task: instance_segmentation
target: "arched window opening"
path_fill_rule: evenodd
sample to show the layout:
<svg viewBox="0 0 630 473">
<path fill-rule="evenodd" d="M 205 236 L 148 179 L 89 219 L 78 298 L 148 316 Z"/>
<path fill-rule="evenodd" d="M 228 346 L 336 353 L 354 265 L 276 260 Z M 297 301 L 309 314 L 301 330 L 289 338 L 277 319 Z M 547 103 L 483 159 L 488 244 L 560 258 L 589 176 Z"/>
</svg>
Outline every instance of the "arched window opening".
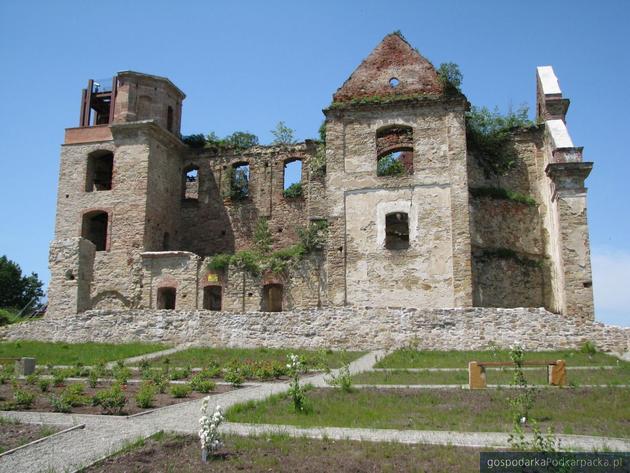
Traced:
<svg viewBox="0 0 630 473">
<path fill-rule="evenodd" d="M 382 128 L 377 131 L 376 140 L 377 162 L 377 176 L 392 176 L 413 174 L 413 131 L 411 127 L 400 125 L 395 125 Z"/>
<path fill-rule="evenodd" d="M 168 251 L 170 248 L 170 236 L 169 232 L 164 232 L 163 237 L 163 242 L 162 247 L 163 251 Z"/>
<path fill-rule="evenodd" d="M 263 295 L 261 307 L 261 310 L 265 312 L 282 312 L 283 286 L 280 284 L 268 284 L 263 287 Z"/>
<path fill-rule="evenodd" d="M 167 130 L 171 132 L 173 131 L 173 108 L 170 106 L 168 106 L 167 111 Z"/>
<path fill-rule="evenodd" d="M 230 182 L 230 198 L 233 200 L 241 200 L 249 197 L 249 187 L 250 169 L 248 163 L 237 163 L 232 166 L 232 170 Z"/>
<path fill-rule="evenodd" d="M 82 221 L 82 236 L 92 242 L 95 246 L 97 251 L 104 251 L 107 249 L 108 229 L 108 213 L 101 211 L 97 211 L 84 214 Z"/>
<path fill-rule="evenodd" d="M 385 224 L 385 248 L 393 250 L 409 249 L 409 227 L 408 214 L 403 212 L 395 212 L 386 215 Z"/>
<path fill-rule="evenodd" d="M 284 175 L 283 194 L 285 198 L 298 198 L 303 196 L 303 189 L 301 180 L 302 176 L 302 160 L 298 159 L 292 159 L 294 160 L 289 160 L 284 163 Z"/>
<path fill-rule="evenodd" d="M 199 168 L 196 166 L 192 166 L 184 169 L 183 180 L 183 200 L 198 200 L 199 192 Z"/>
<path fill-rule="evenodd" d="M 112 186 L 113 168 L 113 153 L 109 151 L 98 151 L 88 155 L 86 178 L 86 185 L 85 189 L 87 192 L 111 190 Z"/>
<path fill-rule="evenodd" d="M 216 311 L 221 311 L 222 307 L 222 287 L 213 285 L 204 287 L 203 294 L 203 308 L 207 310 Z"/>
<path fill-rule="evenodd" d="M 174 310 L 176 303 L 176 288 L 172 287 L 164 287 L 158 288 L 157 295 L 157 308 L 159 309 Z"/>
</svg>

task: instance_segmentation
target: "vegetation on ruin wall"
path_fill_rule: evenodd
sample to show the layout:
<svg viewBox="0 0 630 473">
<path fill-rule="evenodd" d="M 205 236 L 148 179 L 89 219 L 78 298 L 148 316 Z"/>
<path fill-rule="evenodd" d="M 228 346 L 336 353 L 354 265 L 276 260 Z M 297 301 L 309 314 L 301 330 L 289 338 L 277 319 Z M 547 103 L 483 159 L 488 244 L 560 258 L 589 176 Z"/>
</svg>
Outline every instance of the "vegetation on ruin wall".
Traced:
<svg viewBox="0 0 630 473">
<path fill-rule="evenodd" d="M 495 248 L 493 249 L 483 249 L 482 251 L 481 258 L 488 259 L 493 258 L 505 260 L 511 260 L 524 267 L 540 269 L 544 267 L 544 260 L 536 260 L 520 254 L 510 248 Z"/>
<path fill-rule="evenodd" d="M 303 196 L 303 187 L 301 182 L 291 184 L 288 188 L 283 191 L 283 196 L 288 199 L 292 199 L 299 198 Z"/>
<path fill-rule="evenodd" d="M 320 126 L 318 131 L 319 135 L 319 142 L 317 146 L 315 155 L 310 158 L 309 163 L 309 168 L 311 172 L 314 177 L 320 177 L 326 174 L 326 120 Z"/>
<path fill-rule="evenodd" d="M 231 134 L 221 138 L 214 132 L 211 131 L 208 135 L 198 134 L 187 135 L 182 137 L 182 141 L 190 147 L 198 149 L 206 148 L 218 151 L 232 150 L 239 151 L 245 150 L 259 144 L 259 140 L 257 136 L 247 132 L 237 131 Z"/>
<path fill-rule="evenodd" d="M 299 239 L 299 243 L 272 252 L 273 239 L 266 218 L 260 218 L 254 234 L 254 244 L 253 248 L 237 252 L 233 254 L 218 254 L 213 256 L 209 264 L 209 269 L 216 271 L 225 271 L 230 266 L 247 272 L 255 276 L 267 271 L 277 274 L 287 272 L 292 267 L 314 251 L 322 249 L 327 235 L 327 222 L 323 221 L 312 222 L 306 227 L 297 227 L 296 231 Z"/>
<path fill-rule="evenodd" d="M 515 111 L 511 110 L 503 116 L 496 107 L 492 112 L 486 106 L 481 108 L 473 106 L 466 116 L 467 146 L 484 171 L 487 177 L 492 175 L 499 176 L 504 175 L 512 169 L 518 160 L 518 153 L 512 142 L 512 133 L 520 129 L 526 129 L 536 125 L 528 117 L 528 108 L 525 104 Z"/>
<path fill-rule="evenodd" d="M 480 198 L 485 197 L 502 200 L 507 200 L 523 204 L 530 206 L 534 206 L 538 205 L 535 199 L 530 196 L 498 187 L 470 187 L 469 190 L 470 194 L 474 197 Z"/>
</svg>

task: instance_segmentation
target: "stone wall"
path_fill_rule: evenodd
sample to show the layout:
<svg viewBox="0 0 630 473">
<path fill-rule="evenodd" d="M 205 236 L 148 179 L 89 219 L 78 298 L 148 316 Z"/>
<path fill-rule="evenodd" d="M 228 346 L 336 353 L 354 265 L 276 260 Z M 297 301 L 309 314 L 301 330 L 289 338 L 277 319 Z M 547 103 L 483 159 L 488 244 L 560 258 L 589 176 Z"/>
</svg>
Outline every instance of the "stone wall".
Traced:
<svg viewBox="0 0 630 473">
<path fill-rule="evenodd" d="M 64 318 L 45 318 L 41 320 L 0 328 L 0 337 L 7 340 L 28 339 L 74 342 L 93 341 L 97 342 L 156 341 L 177 344 L 190 342 L 212 346 L 249 347 L 333 348 L 363 350 L 400 347 L 414 342 L 421 349 L 455 349 L 459 350 L 487 348 L 493 344 L 503 347 L 518 343 L 528 350 L 546 350 L 579 347 L 589 339 L 602 351 L 627 352 L 630 348 L 630 329 L 589 322 L 581 323 L 561 315 L 551 313 L 539 308 L 494 309 L 490 308 L 446 309 L 425 310 L 384 308 L 353 308 L 347 307 L 267 313 L 256 312 L 236 313 L 201 311 L 153 311 L 147 310 L 117 311 L 90 311 Z"/>
<path fill-rule="evenodd" d="M 183 157 L 179 175 L 183 177 L 184 171 L 193 167 L 198 168 L 198 199 L 182 199 L 181 214 L 181 244 L 179 248 L 204 256 L 220 253 L 230 253 L 251 247 L 253 243 L 253 233 L 260 218 L 267 219 L 276 249 L 287 247 L 297 242 L 296 226 L 307 226 L 309 215 L 310 185 L 309 160 L 315 149 L 313 144 L 309 141 L 297 145 L 285 146 L 254 147 L 240 153 L 218 150 L 189 150 Z M 235 200 L 229 199 L 230 179 L 230 169 L 236 164 L 249 164 L 249 195 L 247 199 Z M 296 160 L 302 161 L 302 178 L 303 197 L 287 198 L 283 196 L 285 163 Z"/>
</svg>

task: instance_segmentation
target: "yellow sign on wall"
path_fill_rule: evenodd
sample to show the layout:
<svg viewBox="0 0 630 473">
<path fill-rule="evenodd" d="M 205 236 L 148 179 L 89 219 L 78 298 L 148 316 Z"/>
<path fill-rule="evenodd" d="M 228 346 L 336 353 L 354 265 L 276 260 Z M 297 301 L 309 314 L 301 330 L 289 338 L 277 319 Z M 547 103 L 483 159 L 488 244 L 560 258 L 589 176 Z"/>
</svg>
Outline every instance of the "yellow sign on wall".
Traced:
<svg viewBox="0 0 630 473">
<path fill-rule="evenodd" d="M 208 282 L 217 282 L 219 281 L 218 276 L 217 274 L 208 274 L 207 279 Z"/>
</svg>

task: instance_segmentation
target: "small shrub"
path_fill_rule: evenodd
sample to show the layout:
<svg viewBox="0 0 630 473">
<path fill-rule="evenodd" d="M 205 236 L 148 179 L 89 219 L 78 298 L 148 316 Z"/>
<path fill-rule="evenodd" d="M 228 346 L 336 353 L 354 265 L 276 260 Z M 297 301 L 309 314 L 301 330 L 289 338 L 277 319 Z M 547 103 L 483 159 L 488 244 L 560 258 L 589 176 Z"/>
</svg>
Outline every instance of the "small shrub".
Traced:
<svg viewBox="0 0 630 473">
<path fill-rule="evenodd" d="M 156 386 L 150 381 L 146 382 L 143 382 L 135 396 L 136 405 L 140 408 L 149 408 L 153 407 L 154 398 L 157 390 Z"/>
<path fill-rule="evenodd" d="M 219 254 L 212 256 L 210 261 L 208 265 L 208 268 L 214 271 L 222 271 L 226 270 L 229 266 L 231 259 L 232 255 L 226 254 Z"/>
<path fill-rule="evenodd" d="M 353 391 L 352 384 L 352 379 L 349 370 L 349 364 L 344 364 L 339 370 L 338 375 L 331 375 L 329 379 L 326 380 L 328 384 L 348 393 Z"/>
<path fill-rule="evenodd" d="M 119 415 L 123 410 L 127 400 L 124 392 L 122 389 L 121 385 L 116 383 L 109 388 L 99 392 L 93 397 L 93 404 L 102 408 L 104 413 L 114 415 Z"/>
<path fill-rule="evenodd" d="M 172 371 L 170 373 L 170 379 L 174 381 L 184 379 L 191 375 L 191 369 L 192 368 L 189 367 L 185 368 L 176 368 Z"/>
<path fill-rule="evenodd" d="M 105 361 L 101 360 L 99 361 L 98 361 L 94 368 L 94 371 L 99 378 L 105 377 L 108 374 L 108 370 L 107 370 Z"/>
<path fill-rule="evenodd" d="M 53 412 L 65 413 L 69 413 L 71 411 L 72 407 L 70 403 L 67 398 L 62 395 L 58 396 L 52 394 L 49 399 Z"/>
<path fill-rule="evenodd" d="M 170 394 L 175 398 L 185 398 L 189 396 L 192 391 L 191 385 L 187 384 L 177 384 L 170 387 Z"/>
<path fill-rule="evenodd" d="M 152 382 L 156 388 L 159 393 L 161 394 L 165 393 L 167 387 L 168 387 L 169 383 L 167 375 L 167 370 L 155 369 L 151 370 L 151 374 L 148 380 Z"/>
<path fill-rule="evenodd" d="M 196 374 L 198 375 L 193 376 L 190 382 L 190 387 L 195 391 L 201 393 L 207 393 L 215 389 L 216 384 L 212 381 L 208 380 L 202 373 Z"/>
<path fill-rule="evenodd" d="M 61 393 L 59 397 L 62 402 L 66 403 L 72 407 L 77 407 L 82 406 L 88 404 L 89 400 L 87 396 L 84 395 L 84 389 L 85 389 L 83 384 L 71 384 L 66 387 Z"/>
<path fill-rule="evenodd" d="M 510 110 L 506 115 L 502 115 L 497 109 L 491 111 L 485 107 L 479 108 L 473 106 L 466 116 L 467 145 L 484 171 L 487 177 L 504 175 L 514 166 L 518 158 L 518 154 L 510 142 L 512 131 L 519 128 L 527 128 L 535 124 L 528 119 L 528 109 L 525 105 L 514 111 Z"/>
<path fill-rule="evenodd" d="M 26 376 L 25 380 L 25 384 L 30 385 L 35 385 L 37 384 L 39 380 L 39 376 L 36 374 L 34 373 L 27 376 Z"/>
<path fill-rule="evenodd" d="M 584 343 L 580 348 L 581 353 L 589 355 L 590 358 L 598 352 L 596 345 L 590 340 L 585 342 Z"/>
<path fill-rule="evenodd" d="M 222 374 L 222 369 L 218 366 L 208 366 L 199 373 L 201 376 L 202 374 L 205 379 L 220 378 Z"/>
<path fill-rule="evenodd" d="M 243 375 L 238 368 L 233 367 L 229 367 L 225 373 L 224 380 L 229 383 L 234 387 L 238 387 L 242 385 L 245 379 Z"/>
<path fill-rule="evenodd" d="M 304 366 L 303 362 L 300 357 L 294 354 L 287 355 L 289 362 L 287 368 L 292 379 L 290 385 L 288 393 L 292 399 L 295 411 L 299 413 L 307 413 L 306 405 L 306 401 L 305 389 L 299 384 L 299 375 L 303 372 Z"/>
<path fill-rule="evenodd" d="M 53 385 L 57 387 L 65 386 L 64 385 L 65 381 L 67 377 L 67 373 L 63 370 L 57 369 L 58 370 L 53 370 L 52 377 L 53 375 Z"/>
<path fill-rule="evenodd" d="M 311 221 L 307 227 L 297 227 L 296 230 L 301 245 L 306 253 L 309 253 L 313 251 L 322 249 L 325 245 L 328 233 L 328 222 L 322 219 L 322 220 Z"/>
<path fill-rule="evenodd" d="M 192 134 L 190 135 L 182 136 L 181 141 L 187 145 L 192 148 L 201 148 L 205 147 L 206 143 L 206 137 L 202 134 Z"/>
<path fill-rule="evenodd" d="M 91 388 L 95 388 L 97 386 L 98 382 L 98 377 L 97 372 L 95 369 L 91 370 L 90 371 L 88 377 L 88 384 Z"/>
<path fill-rule="evenodd" d="M 30 408 L 35 400 L 36 394 L 19 388 L 14 386 L 13 395 L 14 403 L 18 408 L 23 409 L 30 409 Z"/>
<path fill-rule="evenodd" d="M 303 187 L 301 182 L 291 184 L 288 188 L 283 191 L 283 196 L 288 199 L 292 199 L 299 198 L 303 196 Z"/>
<path fill-rule="evenodd" d="M 42 393 L 48 392 L 50 388 L 51 383 L 52 382 L 48 379 L 43 378 L 38 380 L 37 384 L 39 388 Z"/>
<path fill-rule="evenodd" d="M 90 374 L 90 369 L 83 365 L 83 363 L 77 362 L 73 368 L 71 370 L 72 374 L 70 375 L 73 377 L 86 377 Z"/>
<path fill-rule="evenodd" d="M 377 176 L 400 176 L 408 174 L 407 170 L 404 165 L 400 160 L 397 155 L 397 153 L 391 153 L 378 160 L 377 167 Z"/>
<path fill-rule="evenodd" d="M 113 376 L 117 382 L 123 385 L 127 384 L 128 380 L 131 376 L 131 371 L 128 367 L 124 366 L 117 365 L 113 370 Z"/>
<path fill-rule="evenodd" d="M 461 85 L 463 76 L 457 64 L 450 62 L 441 64 L 437 70 L 439 79 L 442 85 L 445 94 L 454 94 L 461 91 Z"/>
<path fill-rule="evenodd" d="M 286 126 L 284 122 L 280 120 L 277 124 L 275 129 L 271 131 L 274 137 L 272 144 L 279 145 L 291 145 L 296 143 L 294 136 L 294 130 Z"/>
</svg>

